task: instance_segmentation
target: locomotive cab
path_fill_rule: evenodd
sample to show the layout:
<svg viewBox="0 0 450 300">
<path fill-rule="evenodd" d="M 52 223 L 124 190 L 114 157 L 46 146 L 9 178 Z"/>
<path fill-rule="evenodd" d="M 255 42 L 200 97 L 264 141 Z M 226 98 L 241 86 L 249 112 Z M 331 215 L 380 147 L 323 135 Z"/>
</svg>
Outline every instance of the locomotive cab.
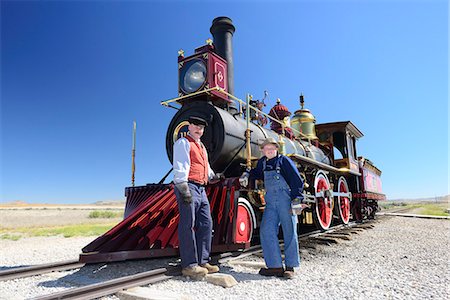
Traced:
<svg viewBox="0 0 450 300">
<path fill-rule="evenodd" d="M 338 168 L 342 168 L 357 172 L 359 171 L 358 162 L 358 158 L 356 148 L 356 141 L 363 136 L 362 132 L 350 121 L 346 121 L 342 122 L 326 123 L 316 125 L 316 131 L 322 149 L 326 149 L 327 154 L 331 157 L 334 166 Z"/>
</svg>

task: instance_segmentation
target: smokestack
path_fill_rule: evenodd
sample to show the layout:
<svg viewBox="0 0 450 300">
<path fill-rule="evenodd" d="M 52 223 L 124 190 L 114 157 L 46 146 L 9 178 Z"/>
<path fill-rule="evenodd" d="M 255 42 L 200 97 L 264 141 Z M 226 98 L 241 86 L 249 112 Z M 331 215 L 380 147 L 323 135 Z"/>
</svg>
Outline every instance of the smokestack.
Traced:
<svg viewBox="0 0 450 300">
<path fill-rule="evenodd" d="M 232 39 L 235 29 L 231 19 L 227 17 L 218 17 L 213 20 L 212 25 L 210 29 L 211 34 L 213 35 L 214 45 L 217 53 L 227 61 L 228 70 L 227 74 L 228 86 L 228 92 L 234 96 L 234 71 L 233 58 Z"/>
</svg>

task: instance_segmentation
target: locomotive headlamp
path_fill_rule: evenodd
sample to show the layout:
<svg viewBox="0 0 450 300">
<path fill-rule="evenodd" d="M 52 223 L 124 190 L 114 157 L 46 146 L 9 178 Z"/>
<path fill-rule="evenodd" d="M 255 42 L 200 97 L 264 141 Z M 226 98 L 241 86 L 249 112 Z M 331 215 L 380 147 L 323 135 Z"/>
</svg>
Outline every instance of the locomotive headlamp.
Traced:
<svg viewBox="0 0 450 300">
<path fill-rule="evenodd" d="M 186 93 L 192 93 L 198 91 L 203 86 L 206 81 L 207 75 L 207 69 L 205 63 L 200 59 L 193 59 L 186 62 L 182 68 L 180 74 L 180 86 L 182 90 Z"/>
<path fill-rule="evenodd" d="M 207 45 L 197 48 L 194 54 L 188 57 L 178 56 L 178 95 L 183 98 L 178 102 L 183 105 L 187 101 L 201 100 L 204 101 L 212 101 L 213 104 L 223 108 L 231 102 L 232 102 L 223 91 L 228 92 L 227 71 L 227 62 L 214 51 L 214 45 L 209 45 L 207 41 Z"/>
</svg>

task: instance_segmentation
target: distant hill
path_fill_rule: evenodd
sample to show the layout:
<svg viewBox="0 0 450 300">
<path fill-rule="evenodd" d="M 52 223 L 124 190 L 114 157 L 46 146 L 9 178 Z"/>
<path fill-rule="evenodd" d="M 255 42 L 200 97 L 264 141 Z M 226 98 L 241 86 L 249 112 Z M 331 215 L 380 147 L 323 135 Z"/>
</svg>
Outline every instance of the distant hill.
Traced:
<svg viewBox="0 0 450 300">
<path fill-rule="evenodd" d="M 442 196 L 423 198 L 406 198 L 392 199 L 388 199 L 388 201 L 410 202 L 450 202 L 450 195 L 445 195 L 447 196 Z"/>
<path fill-rule="evenodd" d="M 43 206 L 50 207 L 58 207 L 75 206 L 73 207 L 82 206 L 125 206 L 125 200 L 107 200 L 99 201 L 92 203 L 47 203 L 43 202 L 39 203 L 29 203 L 25 201 L 19 200 L 13 200 L 15 201 L 4 202 L 0 202 L 0 206 L 3 207 L 39 207 Z"/>
<path fill-rule="evenodd" d="M 3 205 L 12 206 L 21 206 L 28 205 L 28 203 L 24 201 L 19 200 L 15 200 L 17 201 L 14 201 L 2 203 Z"/>
<path fill-rule="evenodd" d="M 125 205 L 126 200 L 104 200 L 102 201 L 98 201 L 93 203 L 94 205 L 105 206 L 112 206 L 121 205 Z"/>
</svg>

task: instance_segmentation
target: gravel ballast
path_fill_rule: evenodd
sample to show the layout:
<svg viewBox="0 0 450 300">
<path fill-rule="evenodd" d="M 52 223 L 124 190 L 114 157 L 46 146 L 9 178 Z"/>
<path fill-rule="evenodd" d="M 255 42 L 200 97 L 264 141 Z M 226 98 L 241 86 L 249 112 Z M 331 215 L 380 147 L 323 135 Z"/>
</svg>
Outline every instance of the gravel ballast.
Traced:
<svg viewBox="0 0 450 300">
<path fill-rule="evenodd" d="M 368 229 L 358 234 L 353 234 L 351 240 L 328 246 L 317 244 L 316 249 L 301 247 L 301 266 L 296 271 L 296 277 L 291 280 L 279 278 L 269 278 L 258 275 L 258 268 L 253 266 L 264 261 L 261 257 L 252 256 L 244 259 L 257 263 L 242 265 L 237 262 L 221 265 L 221 272 L 234 276 L 238 283 L 235 287 L 227 288 L 213 285 L 204 281 L 192 281 L 184 277 L 176 277 L 171 280 L 152 285 L 152 289 L 186 296 L 192 299 L 380 299 L 450 299 L 450 255 L 448 250 L 450 245 L 450 221 L 395 217 L 382 217 L 375 225 L 373 229 Z M 89 265 L 77 270 L 0 282 L 0 299 L 22 299 L 101 281 L 165 266 L 176 259 L 165 259 Z M 12 266 L 36 264 L 77 258 L 83 246 L 95 238 L 76 238 L 48 237 L 46 238 L 28 238 L 17 241 L 2 240 L 0 250 L 0 269 L 5 269 Z M 114 295 L 106 299 L 117 299 Z"/>
</svg>

